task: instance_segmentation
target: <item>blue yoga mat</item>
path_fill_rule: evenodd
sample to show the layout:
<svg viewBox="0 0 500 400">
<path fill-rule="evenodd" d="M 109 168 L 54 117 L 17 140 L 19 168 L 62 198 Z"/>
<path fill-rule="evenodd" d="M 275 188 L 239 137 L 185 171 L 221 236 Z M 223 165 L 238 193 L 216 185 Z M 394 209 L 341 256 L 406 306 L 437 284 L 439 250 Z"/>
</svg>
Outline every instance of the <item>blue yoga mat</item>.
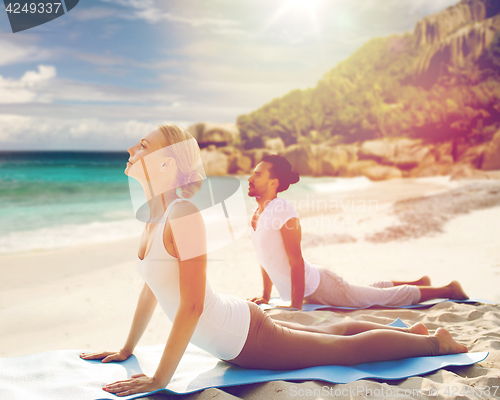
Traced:
<svg viewBox="0 0 500 400">
<path fill-rule="evenodd" d="M 377 304 L 376 303 L 363 307 L 353 307 L 335 306 L 315 304 L 303 304 L 302 311 L 329 310 L 342 310 L 351 311 L 374 308 L 380 308 L 397 309 L 401 308 L 410 309 L 422 309 L 429 308 L 437 304 L 442 303 L 447 301 L 452 302 L 466 304 L 476 304 L 480 303 L 485 304 L 497 304 L 494 302 L 479 298 L 470 298 L 467 300 L 435 299 L 408 306 L 389 306 Z M 289 305 L 291 303 L 282 301 L 280 298 L 272 298 L 268 304 L 261 304 L 260 307 L 265 310 L 276 308 Z M 293 308 L 287 310 L 298 310 Z"/>
<path fill-rule="evenodd" d="M 82 352 L 78 350 L 53 351 L 18 357 L 0 359 L 0 399 L 17 400 L 59 400 L 124 399 L 134 399 L 161 392 L 168 394 L 187 394 L 214 387 L 218 388 L 279 380 L 297 381 L 320 380 L 332 383 L 348 383 L 359 379 L 372 378 L 387 380 L 400 379 L 431 372 L 444 367 L 470 365 L 483 360 L 488 356 L 487 352 L 428 357 L 418 357 L 392 361 L 366 363 L 353 366 L 326 366 L 287 371 L 253 370 L 235 367 L 214 357 L 190 344 L 168 388 L 145 394 L 120 397 L 104 392 L 101 388 L 108 383 L 129 378 L 133 374 L 144 373 L 148 375 L 154 374 L 165 345 L 138 347 L 133 356 L 124 362 L 104 364 L 98 361 L 84 361 L 77 356 Z M 405 326 L 399 319 L 390 325 Z"/>
</svg>

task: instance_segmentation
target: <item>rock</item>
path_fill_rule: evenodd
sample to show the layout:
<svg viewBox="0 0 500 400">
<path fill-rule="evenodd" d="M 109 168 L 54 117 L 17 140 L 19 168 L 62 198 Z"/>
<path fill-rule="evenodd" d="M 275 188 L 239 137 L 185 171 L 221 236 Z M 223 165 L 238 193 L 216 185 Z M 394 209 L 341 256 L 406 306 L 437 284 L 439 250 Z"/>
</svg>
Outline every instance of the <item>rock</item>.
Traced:
<svg viewBox="0 0 500 400">
<path fill-rule="evenodd" d="M 207 176 L 220 175 L 227 175 L 228 171 L 228 157 L 222 152 L 217 150 L 216 145 L 211 145 L 206 148 L 201 150 L 201 159 Z"/>
<path fill-rule="evenodd" d="M 480 22 L 470 23 L 452 33 L 446 37 L 442 37 L 423 52 L 416 65 L 416 72 L 419 82 L 425 86 L 430 87 L 447 67 L 452 66 L 461 66 L 465 65 L 467 61 L 475 62 L 491 44 L 494 39 L 496 31 L 495 26 L 498 22 L 493 17 Z"/>
<path fill-rule="evenodd" d="M 498 131 L 493 138 L 488 144 L 483 156 L 483 160 L 482 162 L 481 169 L 486 170 L 500 170 L 500 131 Z"/>
<path fill-rule="evenodd" d="M 396 155 L 390 162 L 398 167 L 398 168 L 408 170 L 414 168 L 423 164 L 429 164 L 432 160 L 435 161 L 435 157 L 432 157 L 431 150 L 429 147 L 415 147 L 409 150 L 405 153 L 401 152 Z"/>
<path fill-rule="evenodd" d="M 249 157 L 242 154 L 237 154 L 230 158 L 228 172 L 231 174 L 247 174 L 251 172 L 252 166 L 252 159 Z"/>
<path fill-rule="evenodd" d="M 252 163 L 252 168 L 253 168 L 258 164 L 259 164 L 264 156 L 273 154 L 270 150 L 266 149 L 258 148 L 254 149 L 243 151 L 243 155 L 245 155 L 251 159 Z"/>
<path fill-rule="evenodd" d="M 363 174 L 371 180 L 377 181 L 382 180 L 392 179 L 399 178 L 403 177 L 402 171 L 397 168 L 392 166 L 378 165 L 376 166 L 367 167 L 363 169 Z"/>
<path fill-rule="evenodd" d="M 483 157 L 485 152 L 487 148 L 487 144 L 481 144 L 481 145 L 470 147 L 462 154 L 458 158 L 457 162 L 464 164 L 471 164 L 475 168 L 481 168 L 483 161 Z"/>
<path fill-rule="evenodd" d="M 354 145 L 342 145 L 342 147 L 341 148 L 345 150 L 348 154 L 349 158 L 348 162 L 353 162 L 358 161 L 358 150 L 359 150 L 358 146 Z"/>
<path fill-rule="evenodd" d="M 455 180 L 470 179 L 474 180 L 485 179 L 491 179 L 488 173 L 484 171 L 476 169 L 470 164 L 456 164 L 452 169 L 451 173 L 450 180 Z"/>
<path fill-rule="evenodd" d="M 285 145 L 283 141 L 280 137 L 275 137 L 277 138 L 271 138 L 266 140 L 264 144 L 266 149 L 268 149 L 276 154 L 284 153 L 285 151 Z"/>
<path fill-rule="evenodd" d="M 316 163 L 317 161 L 313 159 L 311 149 L 309 145 L 293 144 L 295 145 L 288 146 L 283 156 L 291 163 L 293 171 L 297 172 L 301 175 L 314 175 L 316 169 Z"/>
<path fill-rule="evenodd" d="M 344 166 L 340 166 L 338 172 L 339 176 L 347 177 L 351 177 L 363 175 L 364 169 L 380 165 L 374 160 L 362 160 L 360 161 L 356 161 L 348 164 Z"/>
<path fill-rule="evenodd" d="M 440 162 L 441 161 L 446 160 L 446 163 L 447 162 L 451 161 L 453 164 L 454 160 L 452 154 L 453 144 L 451 141 L 450 142 L 446 142 L 440 143 L 435 145 L 436 156 L 436 160 Z"/>
<path fill-rule="evenodd" d="M 345 166 L 350 162 L 351 156 L 349 152 L 345 147 L 341 146 L 334 146 L 336 147 L 331 147 L 329 152 L 323 157 L 321 161 L 322 163 L 321 167 L 323 175 L 338 176 L 340 167 Z"/>
<path fill-rule="evenodd" d="M 216 147 L 218 151 L 223 153 L 227 156 L 230 157 L 241 153 L 240 150 L 232 146 L 223 146 L 221 147 Z M 212 145 L 208 147 L 213 150 L 214 148 L 214 146 Z"/>
<path fill-rule="evenodd" d="M 421 168 L 417 168 L 411 171 L 410 174 L 411 177 L 427 177 L 443 175 L 443 166 L 438 164 L 433 164 L 435 165 L 429 165 Z"/>
<path fill-rule="evenodd" d="M 373 160 L 379 163 L 390 163 L 390 160 L 394 157 L 395 149 L 395 145 L 392 143 L 385 140 L 372 140 L 363 142 L 361 146 L 358 151 L 358 160 Z"/>
<path fill-rule="evenodd" d="M 396 157 L 402 154 L 407 154 L 411 152 L 416 148 L 422 146 L 422 140 L 418 139 L 415 139 L 403 138 L 396 141 L 395 146 L 395 155 Z"/>
<path fill-rule="evenodd" d="M 446 9 L 438 13 L 433 14 L 422 19 L 416 24 L 414 34 L 419 45 L 431 45 L 445 39 L 447 35 L 461 26 L 486 19 L 487 14 L 487 10 L 485 5 L 482 1 L 474 0 L 467 3 L 460 3 Z"/>
<path fill-rule="evenodd" d="M 313 145 L 304 143 L 302 144 L 295 144 L 287 147 L 283 156 L 291 163 L 293 171 L 299 172 L 299 175 L 320 176 L 324 174 L 322 168 L 322 160 L 328 155 L 331 150 L 330 147 L 322 145 Z"/>
<path fill-rule="evenodd" d="M 231 123 L 215 123 L 203 122 L 192 125 L 187 129 L 200 144 L 207 143 L 221 143 L 230 144 L 239 138 L 239 131 L 236 125 Z"/>
<path fill-rule="evenodd" d="M 332 150 L 332 148 L 328 146 L 322 145 L 310 145 L 309 148 L 310 153 L 309 154 L 310 158 L 309 163 L 312 169 L 312 176 L 322 176 L 327 175 L 323 169 L 323 160 L 328 157 L 328 156 Z"/>
<path fill-rule="evenodd" d="M 488 171 L 487 173 L 489 178 L 492 179 L 500 180 L 500 170 L 496 170 L 494 171 Z"/>
</svg>

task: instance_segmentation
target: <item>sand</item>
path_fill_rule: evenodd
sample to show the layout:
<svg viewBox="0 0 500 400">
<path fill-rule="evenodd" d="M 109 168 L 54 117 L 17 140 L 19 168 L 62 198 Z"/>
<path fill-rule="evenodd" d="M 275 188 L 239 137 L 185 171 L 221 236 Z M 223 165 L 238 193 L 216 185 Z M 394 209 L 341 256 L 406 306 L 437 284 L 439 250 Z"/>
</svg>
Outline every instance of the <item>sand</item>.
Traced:
<svg viewBox="0 0 500 400">
<path fill-rule="evenodd" d="M 443 285 L 454 279 L 460 280 L 467 294 L 500 303 L 500 255 L 497 223 L 500 219 L 500 181 L 449 181 L 448 177 L 379 181 L 366 189 L 309 197 L 301 204 L 295 199 L 302 221 L 304 258 L 310 262 L 335 271 L 351 282 L 361 284 L 384 279 L 411 280 L 429 274 L 434 286 Z M 0 358 L 61 349 L 113 350 L 120 348 L 126 337 L 139 291 L 143 284 L 136 270 L 137 239 L 56 250 L 0 255 Z M 339 313 L 326 311 L 304 312 L 269 310 L 272 318 L 310 325 L 323 325 L 348 318 L 387 323 L 399 317 L 407 324 L 423 322 L 431 332 L 441 326 L 449 330 L 456 339 L 468 346 L 470 351 L 490 351 L 487 359 L 471 367 L 451 368 L 423 376 L 390 382 L 363 380 L 344 385 L 331 385 L 320 382 L 270 382 L 221 390 L 211 389 L 181 398 L 197 399 L 220 398 L 270 399 L 317 398 L 403 398 L 434 399 L 457 398 L 461 389 L 476 390 L 474 395 L 466 394 L 459 398 L 478 398 L 479 388 L 490 387 L 491 393 L 481 398 L 500 398 L 500 390 L 493 396 L 494 386 L 500 386 L 500 305 L 462 305 L 446 302 L 425 310 L 374 310 Z M 209 279 L 214 289 L 246 298 L 261 294 L 261 279 L 248 231 L 231 245 L 209 255 Z M 158 307 L 140 345 L 163 343 L 172 325 Z M 338 396 L 346 388 L 356 396 Z M 166 399 L 170 396 L 150 396 L 149 399 Z"/>
</svg>

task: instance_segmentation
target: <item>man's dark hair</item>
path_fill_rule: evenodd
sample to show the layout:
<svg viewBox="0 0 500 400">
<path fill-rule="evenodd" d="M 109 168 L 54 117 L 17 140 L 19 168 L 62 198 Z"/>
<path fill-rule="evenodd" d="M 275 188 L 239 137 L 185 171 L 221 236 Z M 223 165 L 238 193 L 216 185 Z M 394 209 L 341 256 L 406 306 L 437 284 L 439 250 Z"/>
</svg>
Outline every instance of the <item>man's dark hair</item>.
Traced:
<svg viewBox="0 0 500 400">
<path fill-rule="evenodd" d="M 262 158 L 261 162 L 267 162 L 273 164 L 269 171 L 272 179 L 279 179 L 279 184 L 277 192 L 282 192 L 288 189 L 290 185 L 298 182 L 300 178 L 298 173 L 292 171 L 292 167 L 288 160 L 282 156 L 276 155 L 267 155 Z"/>
</svg>

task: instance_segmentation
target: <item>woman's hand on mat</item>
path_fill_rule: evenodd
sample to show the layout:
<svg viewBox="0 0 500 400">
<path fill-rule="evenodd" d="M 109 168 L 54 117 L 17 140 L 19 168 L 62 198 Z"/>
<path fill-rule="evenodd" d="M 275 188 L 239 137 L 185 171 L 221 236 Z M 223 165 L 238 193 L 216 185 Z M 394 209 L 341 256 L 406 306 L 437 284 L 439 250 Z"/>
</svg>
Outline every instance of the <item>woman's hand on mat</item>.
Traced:
<svg viewBox="0 0 500 400">
<path fill-rule="evenodd" d="M 132 375 L 130 379 L 115 382 L 104 386 L 103 389 L 106 392 L 115 394 L 118 396 L 125 396 L 145 392 L 150 392 L 164 387 L 161 386 L 156 382 L 154 377 L 149 377 L 144 374 L 135 374 L 137 375 Z"/>
<path fill-rule="evenodd" d="M 263 297 L 255 297 L 247 300 L 257 304 L 268 304 L 270 300 Z"/>
<path fill-rule="evenodd" d="M 80 354 L 80 357 L 85 360 L 102 360 L 103 363 L 112 362 L 119 362 L 127 360 L 132 354 L 132 353 L 126 350 L 122 349 L 117 352 L 104 352 L 84 353 Z"/>
</svg>

